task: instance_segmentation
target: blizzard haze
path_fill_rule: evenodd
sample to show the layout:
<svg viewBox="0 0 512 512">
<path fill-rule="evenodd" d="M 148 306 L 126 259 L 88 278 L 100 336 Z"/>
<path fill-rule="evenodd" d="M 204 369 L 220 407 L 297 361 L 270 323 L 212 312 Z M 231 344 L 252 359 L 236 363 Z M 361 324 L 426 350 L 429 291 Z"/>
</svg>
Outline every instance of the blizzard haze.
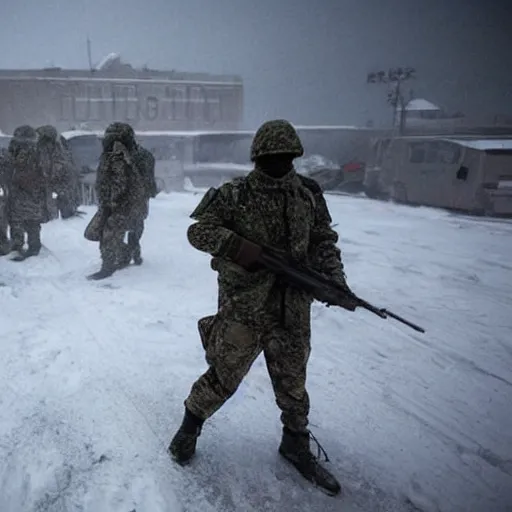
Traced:
<svg viewBox="0 0 512 512">
<path fill-rule="evenodd" d="M 301 124 L 363 124 L 372 118 L 377 125 L 390 123 L 391 113 L 385 102 L 385 88 L 366 84 L 367 73 L 372 70 L 407 65 L 416 66 L 418 78 L 412 86 L 417 97 L 425 97 L 452 112 L 461 111 L 468 115 L 512 114 L 512 68 L 510 64 L 512 2 L 501 0 L 486 2 L 479 0 L 326 0 L 315 2 L 300 0 L 194 0 L 180 1 L 158 0 L 57 0 L 35 1 L 2 0 L 2 15 L 0 21 L 0 68 L 35 68 L 50 65 L 87 68 L 86 36 L 90 35 L 94 63 L 110 52 L 119 52 L 124 60 L 136 66 L 147 65 L 155 68 L 240 74 L 245 82 L 245 124 L 251 129 L 267 118 L 284 117 Z"/>
</svg>

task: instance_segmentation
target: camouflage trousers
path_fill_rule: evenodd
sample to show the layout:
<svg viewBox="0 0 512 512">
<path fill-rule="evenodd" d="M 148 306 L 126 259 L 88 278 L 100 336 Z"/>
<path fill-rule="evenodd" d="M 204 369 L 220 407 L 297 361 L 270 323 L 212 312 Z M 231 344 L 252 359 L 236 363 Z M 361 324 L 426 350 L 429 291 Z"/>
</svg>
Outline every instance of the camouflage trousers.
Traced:
<svg viewBox="0 0 512 512">
<path fill-rule="evenodd" d="M 6 255 L 10 250 L 10 245 L 8 235 L 8 224 L 6 215 L 3 215 L 3 212 L 1 210 L 2 206 L 0 203 L 0 255 Z"/>
<path fill-rule="evenodd" d="M 41 249 L 41 241 L 40 237 L 41 229 L 41 224 L 36 221 L 10 221 L 10 231 L 12 250 L 22 250 L 25 242 L 25 232 L 27 235 L 27 243 L 30 249 Z"/>
<path fill-rule="evenodd" d="M 0 203 L 0 245 L 6 244 L 8 241 L 8 222 L 7 217 L 2 210 L 2 206 Z"/>
<path fill-rule="evenodd" d="M 278 325 L 263 332 L 258 332 L 242 324 L 229 320 L 221 320 L 217 317 L 205 317 L 199 321 L 199 328 L 209 366 L 208 370 L 194 383 L 185 404 L 188 409 L 199 418 L 206 419 L 215 413 L 235 392 L 257 357 L 263 352 L 274 391 L 276 402 L 282 412 L 280 421 L 289 429 L 296 432 L 307 431 L 309 408 L 309 398 L 306 388 L 306 370 L 310 352 L 310 333 L 287 329 Z"/>
<path fill-rule="evenodd" d="M 115 215 L 110 215 L 106 221 L 102 231 L 100 242 L 100 252 L 103 264 L 106 267 L 113 268 L 124 265 L 128 259 L 130 251 L 128 246 L 124 241 L 126 233 L 126 220 Z"/>
<path fill-rule="evenodd" d="M 131 257 L 136 259 L 141 257 L 141 248 L 140 241 L 142 237 L 144 230 L 144 220 L 137 220 L 134 224 L 132 229 L 128 232 L 128 246 L 130 251 Z"/>
</svg>

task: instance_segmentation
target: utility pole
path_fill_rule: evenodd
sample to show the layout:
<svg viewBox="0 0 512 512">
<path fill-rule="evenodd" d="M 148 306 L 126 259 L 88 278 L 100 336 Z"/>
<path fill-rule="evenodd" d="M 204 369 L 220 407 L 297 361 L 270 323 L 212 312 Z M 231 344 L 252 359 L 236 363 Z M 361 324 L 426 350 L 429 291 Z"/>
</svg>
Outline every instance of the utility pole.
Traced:
<svg viewBox="0 0 512 512">
<path fill-rule="evenodd" d="M 86 43 L 87 45 L 87 52 L 89 69 L 91 72 L 92 73 L 94 71 L 93 66 L 92 59 L 91 42 L 89 36 L 87 35 Z"/>
<path fill-rule="evenodd" d="M 387 71 L 382 70 L 368 73 L 367 78 L 367 83 L 378 84 L 389 84 L 389 89 L 387 99 L 387 103 L 393 107 L 393 115 L 392 128 L 395 129 L 398 110 L 400 107 L 399 133 L 403 134 L 405 127 L 406 118 L 405 103 L 402 86 L 404 82 L 415 78 L 416 70 L 411 67 L 399 67 L 395 68 L 391 68 Z"/>
</svg>

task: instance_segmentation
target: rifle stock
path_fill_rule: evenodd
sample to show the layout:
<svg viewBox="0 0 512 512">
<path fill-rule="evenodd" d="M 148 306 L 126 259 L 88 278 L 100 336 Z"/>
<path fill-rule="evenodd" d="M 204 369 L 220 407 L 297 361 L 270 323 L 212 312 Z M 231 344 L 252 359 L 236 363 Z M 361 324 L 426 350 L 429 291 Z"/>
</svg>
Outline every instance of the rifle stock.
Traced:
<svg viewBox="0 0 512 512">
<path fill-rule="evenodd" d="M 351 290 L 331 281 L 318 272 L 289 261 L 276 255 L 271 249 L 263 248 L 259 261 L 264 266 L 273 273 L 282 277 L 290 284 L 310 293 L 317 300 L 324 303 L 328 306 L 337 306 L 344 307 L 343 304 L 350 300 L 356 307 L 360 307 L 384 319 L 391 318 L 413 329 L 418 332 L 425 333 L 423 328 L 384 308 L 379 308 L 375 306 L 354 294 Z"/>
</svg>

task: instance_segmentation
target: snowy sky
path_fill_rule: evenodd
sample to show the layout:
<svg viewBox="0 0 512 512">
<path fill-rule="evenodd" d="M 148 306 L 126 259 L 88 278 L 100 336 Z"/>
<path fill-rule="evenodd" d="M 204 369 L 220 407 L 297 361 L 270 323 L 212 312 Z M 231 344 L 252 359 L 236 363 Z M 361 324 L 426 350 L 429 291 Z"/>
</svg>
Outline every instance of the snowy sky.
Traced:
<svg viewBox="0 0 512 512">
<path fill-rule="evenodd" d="M 365 83 L 367 71 L 397 65 L 412 65 L 418 68 L 418 79 L 413 87 L 416 93 L 444 106 L 450 111 L 461 110 L 467 113 L 502 112 L 512 114 L 512 68 L 506 64 L 512 45 L 512 33 L 506 29 L 512 13 L 511 0 L 320 0 L 316 2 L 301 0 L 146 0 L 142 2 L 134 0 L 1 0 L 0 44 L 4 50 L 0 55 L 0 68 L 39 67 L 52 64 L 68 67 L 87 66 L 86 33 L 90 33 L 95 61 L 110 52 L 118 52 L 130 63 L 161 68 L 242 74 L 246 84 L 246 122 L 251 127 L 268 117 L 284 116 L 298 123 L 364 123 L 369 119 L 389 121 L 392 117 L 385 104 L 385 90 Z"/>
</svg>

